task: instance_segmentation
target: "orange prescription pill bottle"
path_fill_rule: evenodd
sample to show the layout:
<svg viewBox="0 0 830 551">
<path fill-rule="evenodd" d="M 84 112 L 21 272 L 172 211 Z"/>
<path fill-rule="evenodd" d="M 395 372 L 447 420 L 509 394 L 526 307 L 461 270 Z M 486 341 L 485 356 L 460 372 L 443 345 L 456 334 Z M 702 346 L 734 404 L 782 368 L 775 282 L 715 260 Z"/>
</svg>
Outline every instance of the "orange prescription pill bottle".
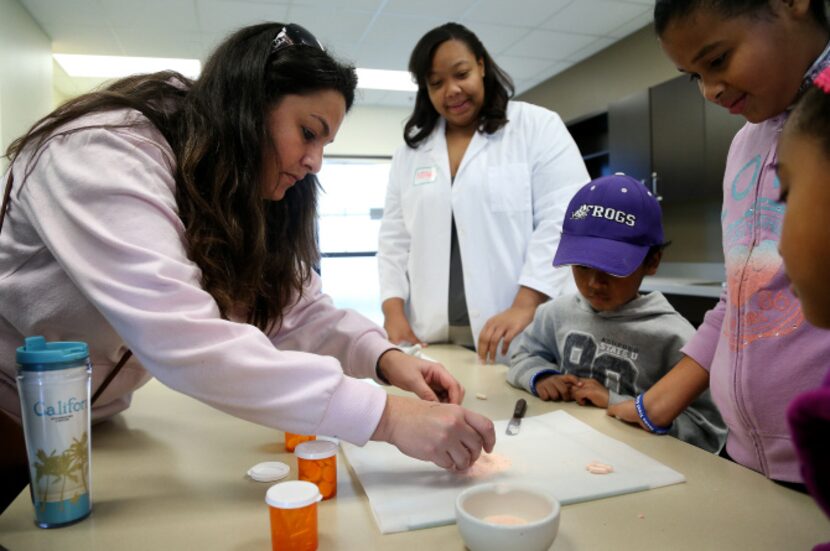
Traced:
<svg viewBox="0 0 830 551">
<path fill-rule="evenodd" d="M 268 489 L 265 500 L 269 508 L 272 547 L 272 551 L 313 551 L 318 548 L 317 502 L 322 499 L 318 487 L 311 483 L 302 481 L 289 481 L 276 484 Z"/>
<path fill-rule="evenodd" d="M 304 442 L 308 441 L 315 440 L 316 436 L 314 435 L 304 435 L 286 432 L 285 433 L 285 449 L 289 452 L 293 452 L 298 444 Z"/>
<path fill-rule="evenodd" d="M 298 444 L 294 452 L 298 461 L 298 479 L 316 484 L 324 500 L 335 496 L 337 489 L 337 444 L 327 440 L 316 440 Z"/>
</svg>

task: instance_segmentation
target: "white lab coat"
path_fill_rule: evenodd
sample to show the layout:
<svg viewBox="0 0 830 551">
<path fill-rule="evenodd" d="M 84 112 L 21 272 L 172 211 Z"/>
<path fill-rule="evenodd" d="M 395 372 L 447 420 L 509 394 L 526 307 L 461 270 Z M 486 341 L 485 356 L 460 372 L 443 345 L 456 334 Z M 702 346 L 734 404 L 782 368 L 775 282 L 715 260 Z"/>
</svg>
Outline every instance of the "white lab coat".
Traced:
<svg viewBox="0 0 830 551">
<path fill-rule="evenodd" d="M 392 297 L 404 298 L 407 316 L 416 335 L 426 342 L 446 342 L 448 338 L 448 301 L 451 219 L 454 214 L 462 262 L 466 300 L 474 341 L 488 319 L 510 307 L 521 285 L 553 297 L 575 289 L 569 269 L 554 269 L 551 264 L 559 241 L 565 209 L 574 193 L 590 179 L 575 143 L 557 113 L 529 104 L 512 100 L 508 105 L 508 124 L 493 134 L 477 132 L 470 141 L 452 186 L 443 118 L 434 131 L 416 150 L 402 145 L 394 155 L 379 238 L 378 259 L 382 302 Z"/>
</svg>

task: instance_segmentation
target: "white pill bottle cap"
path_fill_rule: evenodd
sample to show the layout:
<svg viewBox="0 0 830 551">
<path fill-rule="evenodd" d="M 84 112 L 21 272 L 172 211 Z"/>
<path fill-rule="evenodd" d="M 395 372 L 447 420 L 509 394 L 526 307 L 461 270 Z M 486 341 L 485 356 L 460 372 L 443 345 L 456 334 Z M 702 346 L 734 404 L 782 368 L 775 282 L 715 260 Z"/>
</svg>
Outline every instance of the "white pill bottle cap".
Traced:
<svg viewBox="0 0 830 551">
<path fill-rule="evenodd" d="M 282 509 L 298 509 L 315 503 L 320 501 L 322 497 L 318 488 L 315 484 L 304 481 L 287 481 L 275 485 L 269 488 L 267 492 L 265 501 L 269 506 Z"/>
</svg>

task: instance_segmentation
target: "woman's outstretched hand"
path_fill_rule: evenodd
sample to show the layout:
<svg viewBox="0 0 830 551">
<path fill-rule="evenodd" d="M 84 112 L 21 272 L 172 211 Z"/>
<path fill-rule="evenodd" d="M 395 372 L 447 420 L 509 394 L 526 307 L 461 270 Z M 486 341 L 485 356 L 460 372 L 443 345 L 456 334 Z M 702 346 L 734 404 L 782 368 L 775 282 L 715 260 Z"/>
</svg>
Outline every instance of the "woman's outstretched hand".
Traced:
<svg viewBox="0 0 830 551">
<path fill-rule="evenodd" d="M 480 457 L 482 449 L 488 453 L 492 451 L 495 444 L 495 433 L 492 421 L 481 415 L 454 404 L 444 404 L 421 400 L 414 398 L 389 395 L 380 421 L 371 440 L 389 442 L 410 457 L 432 462 L 440 467 L 451 470 L 466 470 Z"/>
</svg>

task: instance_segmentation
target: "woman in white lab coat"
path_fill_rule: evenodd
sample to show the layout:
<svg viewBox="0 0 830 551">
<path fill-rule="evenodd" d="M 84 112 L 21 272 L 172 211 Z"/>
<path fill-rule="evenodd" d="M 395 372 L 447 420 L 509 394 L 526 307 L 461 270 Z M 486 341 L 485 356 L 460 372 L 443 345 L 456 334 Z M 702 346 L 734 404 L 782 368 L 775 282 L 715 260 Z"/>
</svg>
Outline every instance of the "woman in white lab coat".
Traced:
<svg viewBox="0 0 830 551">
<path fill-rule="evenodd" d="M 473 347 L 484 361 L 504 361 L 510 341 L 529 324 L 538 305 L 572 285 L 568 270 L 555 270 L 551 264 L 559 239 L 564 211 L 571 197 L 589 178 L 577 147 L 558 115 L 538 106 L 509 100 L 513 92 L 512 79 L 497 66 L 474 33 L 460 24 L 448 23 L 426 33 L 414 48 L 408 68 L 419 85 L 415 106 L 403 132 L 406 143 L 394 155 L 379 238 L 378 256 L 384 325 L 393 343 L 451 342 Z"/>
</svg>

